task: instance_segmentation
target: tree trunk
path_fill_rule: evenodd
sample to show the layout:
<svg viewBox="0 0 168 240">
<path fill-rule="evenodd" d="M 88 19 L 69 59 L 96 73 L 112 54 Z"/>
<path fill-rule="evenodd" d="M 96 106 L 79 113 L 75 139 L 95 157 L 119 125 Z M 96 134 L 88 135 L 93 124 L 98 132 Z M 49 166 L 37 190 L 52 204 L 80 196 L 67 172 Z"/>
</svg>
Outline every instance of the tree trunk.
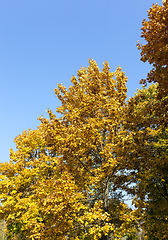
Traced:
<svg viewBox="0 0 168 240">
<path fill-rule="evenodd" d="M 109 193 L 108 184 L 109 180 L 107 178 L 104 184 L 104 194 L 103 198 L 104 202 L 104 211 L 108 213 L 108 197 Z M 104 233 L 100 239 L 101 240 L 108 240 L 108 235 L 104 235 Z"/>
</svg>

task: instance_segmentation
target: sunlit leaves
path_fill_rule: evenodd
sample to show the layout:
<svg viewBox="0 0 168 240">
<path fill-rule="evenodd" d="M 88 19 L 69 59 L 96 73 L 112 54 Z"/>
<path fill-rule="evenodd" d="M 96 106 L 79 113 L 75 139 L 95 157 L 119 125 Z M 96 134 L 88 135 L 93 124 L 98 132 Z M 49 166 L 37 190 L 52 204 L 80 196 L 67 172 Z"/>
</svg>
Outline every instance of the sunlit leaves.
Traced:
<svg viewBox="0 0 168 240">
<path fill-rule="evenodd" d="M 168 199 L 168 166 L 167 162 L 168 154 L 167 150 L 168 140 L 168 130 L 165 126 L 164 122 L 162 122 L 162 116 L 157 115 L 156 106 L 159 102 L 157 98 L 158 91 L 157 86 L 153 84 L 147 89 L 138 90 L 138 92 L 134 97 L 129 100 L 128 105 L 125 127 L 128 132 L 128 138 L 130 141 L 124 141 L 123 155 L 125 156 L 125 165 L 128 171 L 124 172 L 123 181 L 122 178 L 122 173 L 119 177 L 125 186 L 126 192 L 133 194 L 135 196 L 134 203 L 137 209 L 137 213 L 139 216 L 145 230 L 149 236 L 156 236 L 160 239 L 166 239 L 168 233 L 166 229 L 168 223 L 167 219 L 168 213 L 167 205 Z M 155 234 L 153 233 L 153 229 L 155 229 Z"/>
<path fill-rule="evenodd" d="M 148 74 L 147 79 L 141 81 L 141 83 L 157 83 L 154 97 L 153 93 L 153 98 L 146 111 L 141 107 L 140 111 L 142 110 L 139 120 L 143 122 L 140 127 L 143 138 L 141 145 L 142 147 L 138 154 L 139 158 L 143 162 L 143 153 L 147 163 L 142 163 L 143 174 L 139 174 L 141 180 L 138 185 L 139 187 L 139 191 L 138 196 L 142 195 L 141 200 L 146 196 L 147 202 L 144 207 L 147 209 L 145 217 L 145 227 L 149 237 L 158 237 L 158 239 L 167 239 L 168 235 L 167 228 L 167 217 L 168 213 L 167 209 L 168 197 L 167 190 L 168 192 L 168 178 L 167 180 L 168 173 L 167 158 L 168 154 L 167 150 L 168 140 L 168 126 L 167 122 L 168 116 L 168 41 L 168 5 L 167 1 L 163 1 L 162 7 L 157 4 L 153 5 L 148 12 L 148 20 L 143 20 L 142 34 L 141 36 L 146 39 L 146 44 L 143 45 L 138 43 L 138 47 L 141 51 L 141 60 L 145 62 L 147 61 L 153 65 L 153 69 Z M 142 202 L 143 201 L 138 200 L 138 208 Z M 140 131 L 134 135 L 138 137 Z M 144 103 L 146 102 L 146 98 L 143 99 Z M 146 92 L 150 93 L 150 89 Z M 138 105 L 140 105 L 140 97 L 139 101 Z"/>
<path fill-rule="evenodd" d="M 116 175 L 123 165 L 123 158 L 116 154 L 119 149 L 126 136 L 123 127 L 127 107 L 125 102 L 127 89 L 126 84 L 127 79 L 119 66 L 115 72 L 111 72 L 108 63 L 104 62 L 102 72 L 98 67 L 95 61 L 90 58 L 88 69 L 82 68 L 77 72 L 77 77 L 73 76 L 71 80 L 72 84 L 67 90 L 63 85 L 59 84 L 55 91 L 57 96 L 61 102 L 61 106 L 55 110 L 62 115 L 59 119 L 53 112 L 48 109 L 49 119 L 39 118 L 41 123 L 37 130 L 31 131 L 32 130 L 25 131 L 15 139 L 17 151 L 10 150 L 11 163 L 1 165 L 1 173 L 2 179 L 0 183 L 1 195 L 3 206 L 1 206 L 1 216 L 5 218 L 7 224 L 9 239 L 19 235 L 23 238 L 34 239 L 68 239 L 101 239 L 110 234 L 121 236 L 129 232 L 135 225 L 135 217 L 131 210 L 117 198 L 117 193 L 114 188 L 114 181 Z"/>
</svg>

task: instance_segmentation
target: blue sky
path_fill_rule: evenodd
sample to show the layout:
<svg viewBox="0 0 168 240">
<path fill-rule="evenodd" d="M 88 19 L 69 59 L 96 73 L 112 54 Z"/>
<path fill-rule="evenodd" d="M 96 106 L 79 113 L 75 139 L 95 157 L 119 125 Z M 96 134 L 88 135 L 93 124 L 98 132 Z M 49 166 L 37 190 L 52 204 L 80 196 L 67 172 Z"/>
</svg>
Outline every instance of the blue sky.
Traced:
<svg viewBox="0 0 168 240">
<path fill-rule="evenodd" d="M 140 79 L 145 78 L 147 73 L 152 68 L 147 63 L 145 64 L 140 61 L 140 52 L 136 47 L 136 41 L 144 42 L 140 37 L 141 33 L 140 29 L 142 24 L 142 20 L 147 17 L 147 10 L 155 3 L 151 0 L 123 0 L 119 1 L 105 0 L 0 0 L 0 87 L 1 91 L 0 98 L 1 115 L 0 120 L 0 162 L 9 161 L 9 149 L 15 146 L 13 141 L 16 136 L 29 128 L 35 129 L 39 123 L 36 118 L 42 115 L 47 117 L 46 108 L 50 108 L 53 112 L 60 103 L 54 94 L 54 90 L 58 83 L 63 83 L 67 88 L 70 83 L 71 76 L 76 74 L 78 69 L 82 66 L 87 67 L 89 58 L 95 59 L 101 70 L 104 59 L 108 61 L 113 72 L 119 64 L 128 77 L 128 97 L 133 96 L 137 89 L 141 87 L 139 83 Z M 163 4 L 161 0 L 157 3 Z"/>
</svg>

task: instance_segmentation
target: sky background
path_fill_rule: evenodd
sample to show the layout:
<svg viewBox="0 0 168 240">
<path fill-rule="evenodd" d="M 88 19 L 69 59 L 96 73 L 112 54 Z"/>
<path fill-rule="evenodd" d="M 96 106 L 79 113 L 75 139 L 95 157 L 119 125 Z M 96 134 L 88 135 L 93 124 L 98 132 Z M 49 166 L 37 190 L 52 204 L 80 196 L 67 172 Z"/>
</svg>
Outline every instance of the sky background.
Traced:
<svg viewBox="0 0 168 240">
<path fill-rule="evenodd" d="M 148 63 L 144 63 L 140 61 L 140 51 L 137 50 L 136 43 L 138 39 L 143 43 L 145 42 L 140 38 L 141 32 L 142 20 L 147 17 L 147 11 L 155 1 L 151 0 L 122 0 L 118 1 L 114 0 L 0 0 L 0 100 L 1 117 L 0 118 L 0 162 L 4 162 L 9 161 L 9 148 L 15 148 L 14 138 L 24 130 L 30 129 L 36 129 L 39 124 L 38 117 L 42 115 L 47 118 L 46 108 L 50 108 L 53 112 L 60 103 L 54 94 L 54 90 L 60 82 L 67 87 L 71 84 L 70 80 L 72 75 L 76 75 L 77 71 L 81 66 L 87 67 L 89 58 L 96 60 L 100 69 L 103 67 L 103 61 L 108 60 L 112 72 L 116 70 L 118 64 L 128 77 L 128 97 L 134 96 L 137 88 L 141 88 L 139 81 L 144 78 L 151 68 Z M 157 3 L 163 4 L 161 0 Z"/>
</svg>

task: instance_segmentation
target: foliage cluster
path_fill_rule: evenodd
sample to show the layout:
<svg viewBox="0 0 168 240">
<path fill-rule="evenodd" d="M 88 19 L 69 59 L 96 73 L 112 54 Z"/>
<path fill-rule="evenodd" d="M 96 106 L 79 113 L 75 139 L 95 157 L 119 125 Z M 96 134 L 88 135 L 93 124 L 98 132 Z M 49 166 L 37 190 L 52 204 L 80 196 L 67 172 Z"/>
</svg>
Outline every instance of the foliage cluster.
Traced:
<svg viewBox="0 0 168 240">
<path fill-rule="evenodd" d="M 137 232 L 140 227 L 145 233 L 147 239 L 168 239 L 168 147 L 168 126 L 167 122 L 168 98 L 168 57 L 168 9 L 166 1 L 163 6 L 153 5 L 149 12 L 149 20 L 143 20 L 142 35 L 148 43 L 137 47 L 141 50 L 142 61 L 147 61 L 154 66 L 146 80 L 142 80 L 142 84 L 154 83 L 147 88 L 144 87 L 126 102 L 127 94 L 126 82 L 127 78 L 119 66 L 115 72 L 110 72 L 109 63 L 105 61 L 101 72 L 95 61 L 90 58 L 88 67 L 78 70 L 77 77 L 73 76 L 71 80 L 72 85 L 67 89 L 61 83 L 54 91 L 62 104 L 55 110 L 62 117 L 58 117 L 48 109 L 49 119 L 40 117 L 40 124 L 36 130 L 25 131 L 15 139 L 16 151 L 10 150 L 10 163 L 0 164 L 0 197 L 1 201 L 0 212 L 0 217 L 6 221 L 8 239 L 42 239 L 107 240 L 125 236 L 129 239 L 137 239 Z M 128 207 L 124 202 L 123 193 L 133 198 L 134 210 Z"/>
</svg>

